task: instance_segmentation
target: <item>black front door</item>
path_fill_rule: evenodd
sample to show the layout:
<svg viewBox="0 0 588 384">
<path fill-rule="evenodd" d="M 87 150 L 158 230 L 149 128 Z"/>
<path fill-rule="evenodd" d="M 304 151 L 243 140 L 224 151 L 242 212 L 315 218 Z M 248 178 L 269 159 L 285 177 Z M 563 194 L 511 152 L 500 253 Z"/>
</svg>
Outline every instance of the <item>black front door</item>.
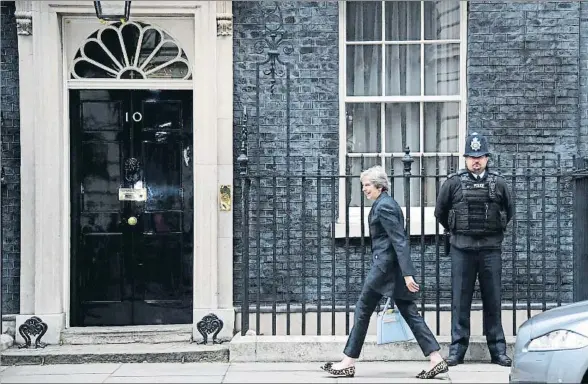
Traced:
<svg viewBox="0 0 588 384">
<path fill-rule="evenodd" d="M 193 274 L 193 186 L 192 141 L 192 92 L 184 91 L 70 90 L 71 158 L 71 326 L 113 325 L 179 324 L 192 322 Z"/>
</svg>

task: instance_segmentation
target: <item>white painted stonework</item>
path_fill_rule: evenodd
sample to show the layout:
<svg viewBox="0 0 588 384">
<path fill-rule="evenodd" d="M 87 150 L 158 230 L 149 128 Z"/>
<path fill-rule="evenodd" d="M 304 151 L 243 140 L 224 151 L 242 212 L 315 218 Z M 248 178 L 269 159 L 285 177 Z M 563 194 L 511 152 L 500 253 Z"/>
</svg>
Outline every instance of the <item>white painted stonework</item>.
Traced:
<svg viewBox="0 0 588 384">
<path fill-rule="evenodd" d="M 42 341 L 52 344 L 60 343 L 62 330 L 69 326 L 70 296 L 70 248 L 69 153 L 68 88 L 140 88 L 193 89 L 194 136 L 194 268 L 193 333 L 195 341 L 202 338 L 195 325 L 205 314 L 214 313 L 224 322 L 224 328 L 217 337 L 227 339 L 233 336 L 235 316 L 233 305 L 233 224 L 232 211 L 219 211 L 219 186 L 233 184 L 233 128 L 232 7 L 230 1 L 132 1 L 131 21 L 155 22 L 179 40 L 191 63 L 193 78 L 187 81 L 91 80 L 67 80 L 72 57 L 84 38 L 102 26 L 98 21 L 91 1 L 28 1 L 16 0 L 17 10 L 20 82 L 21 160 L 21 296 L 20 313 L 16 320 L 16 328 L 33 315 L 39 317 L 50 326 Z M 88 33 L 70 33 L 73 27 Z M 24 342 L 17 331 L 17 343 Z"/>
</svg>

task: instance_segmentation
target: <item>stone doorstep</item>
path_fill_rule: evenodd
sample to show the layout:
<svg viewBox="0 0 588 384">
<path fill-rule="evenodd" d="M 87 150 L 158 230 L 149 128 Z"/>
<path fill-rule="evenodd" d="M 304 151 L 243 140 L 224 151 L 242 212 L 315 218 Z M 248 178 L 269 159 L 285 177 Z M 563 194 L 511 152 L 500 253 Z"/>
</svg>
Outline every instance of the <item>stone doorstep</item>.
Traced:
<svg viewBox="0 0 588 384">
<path fill-rule="evenodd" d="M 238 333 L 229 344 L 229 354 L 230 362 L 314 362 L 335 361 L 341 358 L 348 336 L 242 336 Z M 375 336 L 368 335 L 359 360 L 368 361 L 418 361 L 427 359 L 422 353 L 419 346 L 415 341 L 382 345 L 377 345 Z M 479 336 L 470 338 L 470 345 L 464 359 L 471 362 L 490 362 L 490 357 L 485 338 Z M 438 336 L 437 340 L 441 346 L 442 355 L 446 356 L 451 340 L 449 336 Z M 507 336 L 507 352 L 511 358 L 516 337 Z"/>
<path fill-rule="evenodd" d="M 134 343 L 145 344 L 168 343 L 180 343 L 184 342 L 188 343 L 192 341 L 192 323 L 185 325 L 167 325 L 145 326 L 107 327 L 80 327 L 68 328 L 63 331 L 61 335 L 61 344 L 82 345 L 109 344 L 121 344 Z"/>
<path fill-rule="evenodd" d="M 187 343 L 169 343 L 147 344 L 138 343 L 126 344 L 65 345 L 50 345 L 44 348 L 34 349 L 19 349 L 15 347 L 3 351 L 0 356 L 2 366 L 15 365 L 77 364 L 92 363 L 161 363 L 172 362 L 176 363 L 187 362 L 229 362 L 229 350 L 228 343 L 217 345 L 203 345 Z"/>
</svg>

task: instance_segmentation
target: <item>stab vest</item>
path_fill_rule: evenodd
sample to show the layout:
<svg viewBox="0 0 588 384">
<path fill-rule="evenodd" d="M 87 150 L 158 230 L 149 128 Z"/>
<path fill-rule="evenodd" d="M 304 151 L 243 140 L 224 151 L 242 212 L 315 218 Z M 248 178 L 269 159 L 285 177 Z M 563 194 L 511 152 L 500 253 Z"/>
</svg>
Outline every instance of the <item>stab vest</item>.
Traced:
<svg viewBox="0 0 588 384">
<path fill-rule="evenodd" d="M 501 207 L 496 192 L 497 176 L 496 172 L 488 171 L 488 176 L 483 180 L 475 180 L 471 178 L 467 170 L 462 170 L 456 176 L 460 179 L 462 194 L 462 199 L 453 205 L 453 211 L 450 215 L 450 225 L 454 233 L 466 235 L 481 235 L 499 233 L 504 231 L 506 223 L 506 217 L 505 213 L 501 211 Z"/>
</svg>

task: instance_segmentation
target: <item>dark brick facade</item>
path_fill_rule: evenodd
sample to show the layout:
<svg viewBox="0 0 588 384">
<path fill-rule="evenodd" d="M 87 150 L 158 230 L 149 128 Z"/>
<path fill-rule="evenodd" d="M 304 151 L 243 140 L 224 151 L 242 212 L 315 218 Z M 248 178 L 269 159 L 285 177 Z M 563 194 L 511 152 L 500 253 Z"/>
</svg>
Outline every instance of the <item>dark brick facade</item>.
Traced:
<svg viewBox="0 0 588 384">
<path fill-rule="evenodd" d="M 245 107 L 249 116 L 249 171 L 254 172 L 277 169 L 279 173 L 286 173 L 288 169 L 286 155 L 289 146 L 291 157 L 289 171 L 301 174 L 303 157 L 309 172 L 316 173 L 319 156 L 325 168 L 337 167 L 338 141 L 338 4 L 334 2 L 280 2 L 282 26 L 285 38 L 278 50 L 281 59 L 289 64 L 291 78 L 288 82 L 286 74 L 277 78 L 273 95 L 270 88 L 272 75 L 266 74 L 271 63 L 265 64 L 257 71 L 256 62 L 263 63 L 268 57 L 269 47 L 260 41 L 270 36 L 265 26 L 273 27 L 275 18 L 270 17 L 275 6 L 273 2 L 234 2 L 233 6 L 234 20 L 234 62 L 235 124 L 239 124 Z M 292 301 L 300 303 L 302 291 L 306 285 L 306 296 L 310 302 L 316 302 L 318 281 L 317 266 L 321 257 L 321 297 L 330 299 L 331 287 L 330 283 L 332 252 L 328 219 L 332 207 L 330 186 L 325 183 L 322 187 L 324 202 L 319 205 L 316 193 L 316 181 L 307 183 L 309 193 L 305 202 L 307 216 L 302 220 L 301 179 L 292 180 L 288 186 L 285 180 L 279 179 L 275 201 L 281 201 L 276 216 L 276 275 L 273 271 L 273 206 L 268 201 L 274 201 L 272 186 L 264 182 L 259 190 L 255 182 L 251 190 L 250 249 L 252 294 L 257 292 L 258 276 L 263 303 L 270 303 L 272 291 L 277 290 L 278 302 Z M 243 291 L 242 234 L 235 232 L 235 302 L 240 303 Z M 241 229 L 240 198 L 241 189 L 236 185 L 235 231 Z M 335 251 L 337 262 L 335 275 L 344 276 L 345 264 L 341 262 L 341 246 L 338 240 Z M 357 275 L 358 251 L 351 249 L 351 273 Z M 290 89 L 290 135 L 287 134 L 287 93 Z M 343 297 L 344 280 L 337 278 L 336 295 Z M 322 206 L 321 213 L 325 219 L 318 223 L 317 206 Z M 306 279 L 301 279 L 304 254 L 306 265 Z M 239 153 L 239 137 L 235 137 L 235 158 Z M 259 103 L 257 99 L 257 73 L 259 73 Z M 258 194 L 260 198 L 260 212 L 256 211 Z M 289 208 L 285 202 L 289 192 L 291 201 Z M 285 66 L 278 63 L 276 68 L 285 72 Z M 265 48 L 260 55 L 255 49 L 260 46 Z M 322 249 L 319 257 L 317 249 L 320 242 Z M 283 49 L 292 46 L 291 54 Z M 302 241 L 303 223 L 306 238 Z M 258 215 L 260 227 L 256 227 Z M 292 214 L 287 216 L 288 207 Z"/>
<path fill-rule="evenodd" d="M 468 130 L 488 134 L 493 152 L 519 155 L 515 168 L 521 175 L 530 167 L 534 175 L 540 173 L 542 155 L 546 156 L 550 173 L 557 155 L 563 156 L 562 167 L 568 167 L 571 154 L 588 152 L 588 5 L 580 2 L 505 2 L 470 2 L 468 20 Z M 248 142 L 249 172 L 277 169 L 283 176 L 288 170 L 286 152 L 290 150 L 290 171 L 300 174 L 303 168 L 312 173 L 318 172 L 318 158 L 322 161 L 321 172 L 337 169 L 339 130 L 338 94 L 339 90 L 339 2 L 280 2 L 282 27 L 285 38 L 278 48 L 279 58 L 290 65 L 286 74 L 284 64 L 276 63 L 275 85 L 270 71 L 273 47 L 261 43 L 264 37 L 272 39 L 265 26 L 277 26 L 273 13 L 274 2 L 233 2 L 234 24 L 234 97 L 236 127 L 247 108 L 249 135 Z M 307 301 L 314 302 L 319 295 L 328 305 L 334 290 L 337 304 L 344 304 L 346 295 L 353 304 L 361 286 L 362 273 L 369 265 L 369 243 L 350 238 L 347 250 L 345 239 L 332 240 L 330 220 L 338 193 L 328 180 L 321 184 L 321 201 L 317 200 L 317 181 L 307 181 L 304 198 L 299 177 L 287 184 L 285 179 L 278 179 L 276 188 L 265 178 L 260 187 L 254 182 L 251 188 L 249 246 L 250 254 L 251 299 L 255 301 L 258 281 L 262 302 L 269 303 L 275 290 L 278 302 L 301 302 L 303 289 Z M 513 280 L 517 283 L 517 300 L 526 300 L 527 267 L 531 274 L 530 301 L 538 301 L 545 286 L 548 301 L 556 301 L 557 270 L 561 273 L 561 300 L 568 303 L 572 297 L 572 214 L 570 188 L 564 181 L 548 177 L 544 193 L 540 178 L 534 177 L 528 182 L 536 191 L 528 191 L 526 182 L 518 177 L 516 185 L 518 223 L 514 248 L 510 229 L 504 248 L 504 298 L 511 301 Z M 13 2 L 1 2 L 1 70 L 2 164 L 5 168 L 7 185 L 2 189 L 3 267 L 2 293 L 4 313 L 19 313 L 20 242 L 20 169 L 17 36 Z M 412 237 L 413 256 L 418 269 L 425 264 L 425 299 L 431 304 L 437 296 L 435 274 L 437 255 L 434 236 L 426 236 L 422 252 L 420 237 Z M 235 190 L 235 305 L 241 304 L 243 291 L 241 190 L 238 181 Z M 448 302 L 450 267 L 441 245 L 439 295 L 443 302 Z M 546 196 L 545 223 L 545 255 L 542 233 L 542 196 Z M 235 135 L 235 169 L 238 173 L 239 138 Z M 541 270 L 544 256 L 548 273 L 544 282 Z M 274 222 L 272 201 L 279 205 Z M 562 236 L 555 236 L 555 227 L 562 227 Z M 510 169 L 513 163 L 503 159 L 502 164 Z M 513 279 L 513 250 L 517 260 Z M 562 185 L 557 205 L 557 182 Z M 277 275 L 273 272 L 274 249 Z M 276 240 L 272 230 L 275 222 Z M 318 220 L 319 206 L 322 220 Z"/>
<path fill-rule="evenodd" d="M 501 168 L 509 177 L 513 166 L 512 153 L 517 155 L 515 186 L 518 219 L 514 241 L 512 227 L 508 231 L 503 254 L 503 292 L 505 301 L 512 301 L 515 283 L 517 302 L 539 302 L 544 298 L 549 302 L 572 301 L 572 198 L 569 178 L 555 178 L 557 157 L 561 155 L 561 168 L 569 167 L 572 155 L 586 152 L 588 129 L 586 110 L 588 50 L 579 43 L 588 32 L 588 6 L 575 2 L 473 2 L 469 4 L 468 27 L 468 130 L 489 135 L 493 152 L 502 155 Z M 255 304 L 259 287 L 261 304 L 272 302 L 275 289 L 278 302 L 315 302 L 319 291 L 324 305 L 330 303 L 334 288 L 337 305 L 343 304 L 347 287 L 352 305 L 361 286 L 361 278 L 363 249 L 359 239 L 350 239 L 347 253 L 344 239 L 332 240 L 330 224 L 332 207 L 330 181 L 322 186 L 324 201 L 316 202 L 316 181 L 310 182 L 303 213 L 300 179 L 293 179 L 287 189 L 286 179 L 278 179 L 276 223 L 276 277 L 273 272 L 273 192 L 271 179 L 264 179 L 259 189 L 253 181 L 251 189 L 249 238 L 250 262 L 250 298 Z M 290 148 L 294 156 L 305 157 L 307 171 L 317 172 L 317 157 L 323 158 L 325 171 L 337 160 L 338 94 L 338 3 L 281 3 L 285 30 L 294 52 L 288 59 L 293 76 L 291 90 L 292 99 Z M 279 174 L 286 173 L 285 80 L 279 80 L 275 95 L 268 93 L 267 76 L 260 72 L 259 127 L 256 118 L 256 75 L 254 59 L 265 59 L 254 54 L 255 43 L 263 36 L 263 9 L 272 3 L 238 3 L 234 4 L 235 124 L 239 124 L 244 106 L 248 110 L 250 171 L 274 169 L 271 156 L 277 156 Z M 426 302 L 433 304 L 437 295 L 435 236 L 426 236 L 422 247 L 420 235 L 411 238 L 414 260 L 419 272 L 424 258 L 425 274 L 424 291 Z M 243 291 L 242 234 L 235 232 L 235 303 L 241 304 Z M 450 299 L 450 264 L 441 244 L 439 294 L 442 304 Z M 235 231 L 241 228 L 240 189 L 236 187 Z M 322 214 L 320 266 L 317 233 L 317 206 Z M 293 172 L 300 173 L 302 159 L 291 159 Z M 545 159 L 547 177 L 544 184 L 541 178 L 543 155 Z M 317 269 L 322 271 L 321 287 L 317 290 Z M 306 248 L 302 248 L 302 227 L 306 230 Z M 285 203 L 288 189 L 292 194 L 289 208 Z M 307 279 L 302 279 L 303 256 Z M 369 246 L 366 242 L 365 260 L 369 260 Z M 235 157 L 238 153 L 238 137 L 235 137 Z"/>
<path fill-rule="evenodd" d="M 5 171 L 6 186 L 2 186 L 2 266 L 2 309 L 4 314 L 13 314 L 19 312 L 20 265 L 20 143 L 19 102 L 19 68 L 16 21 L 14 16 L 15 8 L 14 2 L 1 2 L 0 44 L 1 60 L 1 94 L 0 99 L 2 147 L 2 166 Z"/>
<path fill-rule="evenodd" d="M 587 123 L 580 120 L 586 113 L 579 103 L 586 103 L 586 86 L 581 90 L 580 75 L 584 80 L 588 71 L 586 65 L 586 47 L 581 48 L 581 38 L 588 30 L 588 22 L 581 23 L 581 7 L 586 16 L 586 6 L 576 2 L 503 2 L 481 3 L 470 3 L 468 27 L 468 127 L 470 131 L 476 130 L 489 136 L 492 150 L 498 153 L 517 153 L 520 161 L 517 166 L 521 173 L 526 171 L 528 161 L 532 173 L 540 172 L 543 155 L 552 166 L 557 154 L 569 160 L 562 162 L 564 168 L 570 168 L 570 155 L 585 152 L 586 136 L 581 129 Z M 556 179 L 549 178 L 546 187 L 547 230 L 545 256 L 548 271 L 547 290 L 554 292 L 557 263 L 561 270 L 563 301 L 572 300 L 573 237 L 572 222 L 571 190 L 566 187 L 561 196 L 560 226 L 563 230 L 559 239 L 561 262 L 557 262 L 555 245 L 558 240 L 555 235 L 556 221 Z M 542 262 L 543 239 L 539 231 L 542 224 L 541 193 L 528 194 L 526 183 L 519 183 L 516 189 L 517 217 L 518 217 L 517 268 L 523 272 L 526 267 L 528 251 L 531 256 L 532 290 L 542 290 L 543 280 L 539 273 Z M 506 263 L 512 265 L 512 245 L 507 243 L 505 250 Z M 530 249 L 526 243 L 527 227 L 531 228 Z M 518 280 L 523 288 L 526 284 L 524 274 L 519 273 Z M 541 188 L 536 177 L 532 182 L 532 189 Z M 580 64 L 583 53 L 584 65 Z"/>
<path fill-rule="evenodd" d="M 580 49 L 579 58 L 579 67 L 581 68 L 579 76 L 580 82 L 579 116 L 580 118 L 580 151 L 583 153 L 588 153 L 588 3 L 582 2 L 580 5 L 580 27 L 579 45 Z"/>
</svg>

